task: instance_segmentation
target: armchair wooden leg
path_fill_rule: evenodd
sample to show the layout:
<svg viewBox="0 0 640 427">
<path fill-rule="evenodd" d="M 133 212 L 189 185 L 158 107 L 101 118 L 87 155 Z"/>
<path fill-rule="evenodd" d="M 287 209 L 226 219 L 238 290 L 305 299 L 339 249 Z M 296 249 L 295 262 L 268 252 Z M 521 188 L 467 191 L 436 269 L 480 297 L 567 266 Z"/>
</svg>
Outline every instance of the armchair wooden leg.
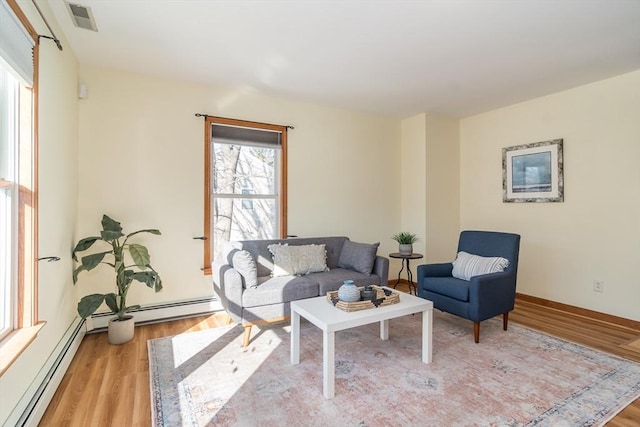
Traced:
<svg viewBox="0 0 640 427">
<path fill-rule="evenodd" d="M 245 325 L 244 327 L 243 346 L 243 347 L 247 347 L 249 345 L 251 334 L 252 325 Z"/>
<path fill-rule="evenodd" d="M 508 320 L 509 312 L 505 312 L 504 314 L 503 312 L 503 330 L 505 330 L 506 332 L 508 325 Z"/>
<path fill-rule="evenodd" d="M 474 322 L 474 337 L 475 343 L 479 343 L 480 324 L 480 322 Z"/>
<path fill-rule="evenodd" d="M 232 319 L 231 316 L 227 314 L 227 316 L 226 325 L 230 325 L 232 323 Z"/>
</svg>

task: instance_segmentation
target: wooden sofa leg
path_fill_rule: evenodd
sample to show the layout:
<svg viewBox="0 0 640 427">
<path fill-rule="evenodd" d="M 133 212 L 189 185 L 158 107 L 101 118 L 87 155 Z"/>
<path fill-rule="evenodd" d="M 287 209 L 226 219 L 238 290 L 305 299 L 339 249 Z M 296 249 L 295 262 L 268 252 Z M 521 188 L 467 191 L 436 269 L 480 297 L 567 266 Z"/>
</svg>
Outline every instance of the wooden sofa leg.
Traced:
<svg viewBox="0 0 640 427">
<path fill-rule="evenodd" d="M 231 316 L 227 314 L 227 316 L 226 325 L 230 325 L 232 323 L 232 319 Z"/>
<path fill-rule="evenodd" d="M 479 343 L 480 324 L 480 322 L 474 322 L 474 339 L 475 343 Z"/>
<path fill-rule="evenodd" d="M 505 312 L 504 314 L 503 312 L 503 330 L 505 330 L 506 332 L 508 325 L 508 320 L 509 312 Z"/>
<path fill-rule="evenodd" d="M 243 347 L 247 347 L 249 345 L 251 334 L 252 325 L 245 325 L 244 328 Z"/>
</svg>

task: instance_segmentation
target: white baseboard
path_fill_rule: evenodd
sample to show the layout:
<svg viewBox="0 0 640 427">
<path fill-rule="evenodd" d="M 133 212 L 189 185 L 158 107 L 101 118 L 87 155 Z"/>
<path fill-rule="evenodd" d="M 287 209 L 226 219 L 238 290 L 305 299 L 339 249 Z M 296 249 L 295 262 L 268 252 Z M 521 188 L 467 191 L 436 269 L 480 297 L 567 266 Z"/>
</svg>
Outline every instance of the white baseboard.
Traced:
<svg viewBox="0 0 640 427">
<path fill-rule="evenodd" d="M 21 400 L 6 421 L 3 426 L 37 427 L 44 413 L 69 366 L 85 334 L 91 330 L 97 331 L 106 330 L 109 320 L 113 317 L 113 313 L 100 313 L 84 320 L 79 318 L 75 319 Z M 224 309 L 217 297 L 206 297 L 201 299 L 181 301 L 142 307 L 138 310 L 132 311 L 135 317 L 136 324 L 146 324 L 207 314 Z"/>
<path fill-rule="evenodd" d="M 146 306 L 130 312 L 134 317 L 136 325 L 153 323 L 163 321 L 209 314 L 213 312 L 223 310 L 221 303 L 217 298 L 212 296 L 193 300 L 189 300 Z M 109 320 L 114 317 L 114 313 L 98 313 L 87 319 L 87 330 L 97 332 L 106 330 Z"/>
<path fill-rule="evenodd" d="M 4 426 L 36 427 L 43 415 L 82 341 L 86 331 L 84 319 L 76 318 L 69 327 L 61 340 L 17 405 L 5 423 Z"/>
</svg>

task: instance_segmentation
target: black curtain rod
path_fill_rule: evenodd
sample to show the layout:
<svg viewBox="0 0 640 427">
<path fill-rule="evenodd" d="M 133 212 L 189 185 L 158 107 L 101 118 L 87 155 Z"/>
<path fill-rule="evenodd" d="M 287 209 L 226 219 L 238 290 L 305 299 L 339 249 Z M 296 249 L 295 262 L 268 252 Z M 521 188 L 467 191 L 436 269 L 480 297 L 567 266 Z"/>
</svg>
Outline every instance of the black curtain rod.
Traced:
<svg viewBox="0 0 640 427">
<path fill-rule="evenodd" d="M 41 10 L 37 4 L 35 0 L 32 0 L 33 3 L 42 19 L 52 36 L 38 35 L 38 43 L 40 38 L 44 38 L 48 39 L 53 40 L 60 51 L 64 51 L 60 41 L 55 35 L 48 22 L 44 16 Z"/>
<path fill-rule="evenodd" d="M 215 116 L 211 116 L 206 114 L 196 113 L 195 112 L 195 117 L 201 117 L 205 119 L 205 120 L 209 117 L 217 117 Z M 289 125 L 285 125 L 286 128 L 289 129 L 295 129 L 294 126 Z"/>
</svg>

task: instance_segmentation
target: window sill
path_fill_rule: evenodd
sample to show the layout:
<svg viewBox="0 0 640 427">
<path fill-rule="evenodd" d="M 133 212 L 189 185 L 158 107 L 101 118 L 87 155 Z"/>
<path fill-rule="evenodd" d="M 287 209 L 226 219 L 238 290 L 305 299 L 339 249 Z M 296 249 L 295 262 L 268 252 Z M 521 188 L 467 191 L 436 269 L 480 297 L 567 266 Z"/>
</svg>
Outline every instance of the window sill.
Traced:
<svg viewBox="0 0 640 427">
<path fill-rule="evenodd" d="M 0 342 L 0 375 L 1 377 L 18 358 L 35 339 L 39 332 L 46 323 L 47 322 L 40 322 L 33 326 L 15 330 Z"/>
</svg>

